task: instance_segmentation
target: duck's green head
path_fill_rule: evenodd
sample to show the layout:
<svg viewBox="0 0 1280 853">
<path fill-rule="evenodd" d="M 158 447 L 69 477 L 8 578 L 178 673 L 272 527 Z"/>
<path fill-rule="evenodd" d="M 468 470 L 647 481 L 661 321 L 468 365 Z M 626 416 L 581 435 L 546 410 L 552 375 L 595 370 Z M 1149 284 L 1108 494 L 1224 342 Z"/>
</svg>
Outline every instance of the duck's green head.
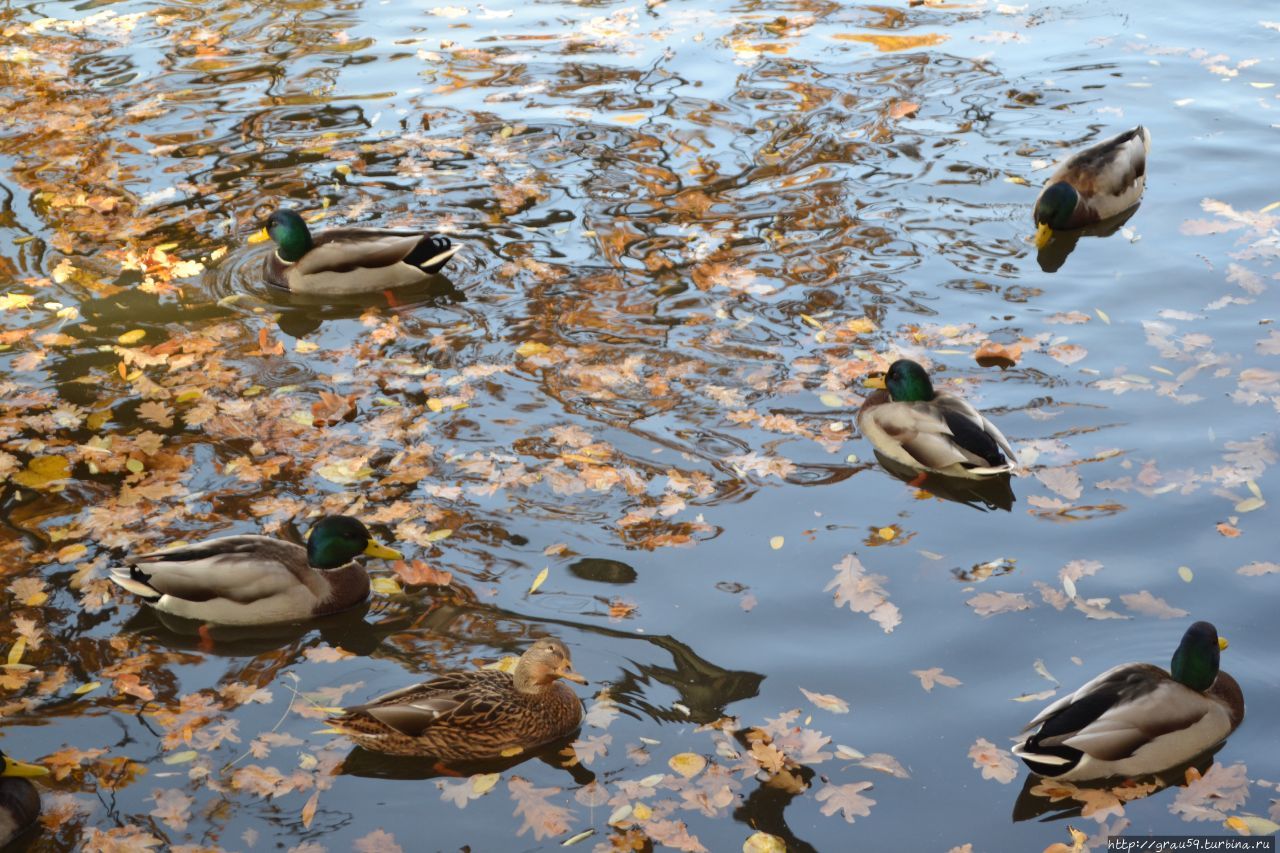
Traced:
<svg viewBox="0 0 1280 853">
<path fill-rule="evenodd" d="M 398 559 L 402 556 L 399 552 L 381 545 L 375 540 L 362 522 L 349 516 L 326 516 L 319 519 L 310 530 L 307 541 L 308 563 L 316 569 L 334 569 L 345 565 L 361 555 L 386 559 Z"/>
<path fill-rule="evenodd" d="M 896 402 L 926 402 L 934 399 L 935 393 L 929 377 L 924 368 L 916 362 L 908 359 L 899 359 L 891 365 L 885 375 L 884 382 L 891 399 Z"/>
<path fill-rule="evenodd" d="M 0 776 L 9 777 L 21 777 L 28 778 L 48 775 L 50 771 L 46 768 L 38 765 L 17 761 L 0 752 Z"/>
<path fill-rule="evenodd" d="M 1037 200 L 1034 212 L 1034 220 L 1038 226 L 1036 237 L 1037 248 L 1043 248 L 1053 231 L 1067 228 L 1079 201 L 1079 196 L 1074 187 L 1062 180 L 1045 188 Z"/>
<path fill-rule="evenodd" d="M 1199 692 L 1204 692 L 1211 687 L 1218 675 L 1220 662 L 1220 651 L 1227 649 L 1227 640 L 1219 636 L 1213 624 L 1199 620 L 1188 628 L 1172 658 L 1170 670 L 1175 680 Z"/>
<path fill-rule="evenodd" d="M 301 216 L 294 211 L 281 209 L 271 214 L 265 225 L 266 232 L 277 245 L 277 253 L 281 259 L 288 263 L 296 263 L 314 246 L 308 226 Z"/>
</svg>

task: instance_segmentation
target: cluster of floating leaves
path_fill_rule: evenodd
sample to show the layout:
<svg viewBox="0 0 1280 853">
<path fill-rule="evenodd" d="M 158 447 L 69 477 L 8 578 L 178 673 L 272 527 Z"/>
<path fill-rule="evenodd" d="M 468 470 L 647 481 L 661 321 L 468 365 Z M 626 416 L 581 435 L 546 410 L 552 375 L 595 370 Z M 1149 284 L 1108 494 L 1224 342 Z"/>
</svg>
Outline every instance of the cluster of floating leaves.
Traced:
<svg viewBox="0 0 1280 853">
<path fill-rule="evenodd" d="M 1029 384 L 1053 374 L 1105 395 L 1165 398 L 1185 407 L 1222 395 L 1241 410 L 1280 409 L 1280 332 L 1263 328 L 1241 353 L 1197 327 L 1218 312 L 1243 311 L 1268 290 L 1280 216 L 1211 199 L 1182 228 L 1189 240 L 1232 237 L 1220 287 L 1202 303 L 1117 319 L 1095 305 L 1049 315 L 1037 330 L 940 323 L 902 280 L 935 245 L 906 243 L 887 223 L 915 212 L 895 196 L 926 169 L 919 142 L 955 143 L 911 128 L 915 119 L 956 123 L 968 92 L 1007 88 L 982 59 L 947 58 L 960 68 L 940 77 L 922 50 L 948 41 L 945 32 L 896 33 L 917 12 L 895 11 L 858 33 L 823 4 L 777 19 L 678 10 L 649 30 L 638 11 L 581 9 L 542 54 L 421 37 L 401 56 L 431 90 L 400 104 L 414 119 L 385 134 L 337 117 L 336 130 L 289 114 L 289 107 L 327 105 L 337 63 L 373 46 L 350 13 L 268 15 L 233 3 L 214 21 L 180 8 L 61 21 L 9 10 L 1 17 L 7 78 L 0 146 L 41 227 L 15 238 L 3 271 L 0 458 L 13 532 L 1 540 L 11 615 L 0 711 L 5 718 L 132 716 L 155 740 L 114 749 L 69 746 L 42 758 L 54 773 L 42 820 L 57 842 L 87 849 L 205 849 L 203 825 L 223 825 L 238 804 L 270 803 L 318 839 L 345 742 L 299 737 L 296 722 L 368 693 L 363 681 L 302 683 L 295 670 L 342 669 L 352 652 L 304 637 L 229 666 L 214 686 L 186 684 L 186 671 L 206 658 L 118 631 L 106 566 L 123 551 L 251 527 L 271 532 L 320 512 L 355 513 L 415 553 L 375 580 L 387 654 L 415 673 L 472 660 L 417 627 L 451 605 L 466 610 L 450 629 L 494 644 L 524 634 L 479 604 L 507 581 L 530 594 L 553 592 L 574 547 L 558 542 L 541 550 L 555 571 L 502 559 L 496 545 L 522 540 L 507 519 L 573 521 L 630 550 L 691 547 L 720 533 L 704 510 L 766 490 L 835 481 L 867 469 L 849 422 L 861 379 L 899 355 L 974 363 L 939 380 L 963 395 L 1012 394 L 978 367 L 998 364 Z M 910 775 L 894 757 L 836 744 L 797 709 L 754 724 L 721 715 L 699 726 L 679 753 L 653 737 L 616 745 L 608 730 L 621 706 L 605 692 L 563 760 L 611 772 L 572 791 L 536 785 L 518 771 L 436 781 L 442 800 L 461 809 L 483 797 L 508 796 L 519 835 L 541 840 L 597 829 L 599 849 L 707 849 L 699 829 L 742 808 L 753 786 L 811 799 L 822 814 L 851 823 L 872 814 L 876 782 Z M 288 333 L 276 306 L 259 293 L 222 290 L 244 248 L 241 238 L 263 209 L 292 192 L 328 221 L 415 225 L 428 205 L 442 230 L 481 246 L 460 262 L 484 300 L 417 312 L 370 304 L 347 313 L 362 329 L 355 341 Z M 1228 436 L 1207 467 L 1168 468 L 1148 450 L 1112 447 L 1102 429 L 1018 440 L 1028 512 L 1048 524 L 1087 521 L 1126 512 L 1126 502 L 1210 492 L 1223 510 L 1210 522 L 1225 539 L 1245 537 L 1267 501 L 1260 482 L 1278 457 L 1267 429 Z M 1041 607 L 1093 620 L 1188 617 L 1191 602 L 1143 589 L 1111 596 L 1089 593 L 1104 565 L 1082 558 L 1060 568 L 1056 584 L 1027 578 L 1002 559 L 959 573 L 958 599 L 982 619 Z M 683 31 L 704 30 L 741 73 L 728 109 L 708 100 L 637 95 L 594 66 L 577 80 L 581 57 L 643 55 Z M 908 544 L 915 534 L 896 523 L 873 527 L 863 555 L 849 553 L 813 591 L 887 635 L 916 614 L 901 611 L 869 548 Z M 255 31 L 297 48 L 295 75 L 212 131 L 203 95 L 174 80 L 264 82 L 239 56 Z M 1238 762 L 1187 781 L 1168 807 L 1179 818 L 1259 831 L 1280 815 L 1244 813 L 1250 779 Z M 1124 804 L 1155 792 L 1155 783 L 1107 790 L 1041 781 L 1035 797 L 1077 803 L 1102 837 L 1125 829 Z M 80 59 L 124 54 L 138 38 L 162 47 L 172 67 L 135 85 L 83 78 Z M 1012 230 L 994 246 L 959 246 L 948 260 L 1012 305 L 1029 297 L 1001 283 L 1021 239 Z M 787 60 L 802 40 L 825 32 L 856 56 L 884 58 L 839 81 Z M 925 3 L 925 11 L 994 21 L 968 38 L 979 45 L 1024 41 L 1024 8 Z M 1110 365 L 1082 344 L 1086 330 L 1133 334 L 1138 323 L 1154 364 Z M 1009 784 L 1017 772 L 1010 753 L 980 736 L 967 753 L 982 778 Z M 253 154 L 266 137 L 298 155 L 289 177 L 264 186 Z M 840 184 L 872 152 L 903 171 L 887 170 L 854 202 Z M 603 621 L 638 624 L 645 604 L 611 596 L 590 603 Z M 565 160 L 617 158 L 631 165 L 564 185 Z M 123 815 L 103 807 L 104 791 L 143 790 L 150 809 Z M 1253 62 L 1185 52 L 1211 74 L 1236 79 Z M 924 662 L 913 672 L 924 692 L 965 686 L 959 678 Z M 1015 411 L 1048 430 L 1067 407 L 1049 398 Z M 377 828 L 353 841 L 357 850 L 397 850 L 404 842 Z M 829 295 L 866 264 L 865 302 Z M 846 699 L 800 688 L 817 710 L 847 714 Z M 485 11 L 447 5 L 430 10 L 441 21 L 480 17 Z M 1246 579 L 1280 573 L 1276 562 L 1241 562 Z M 407 605 L 411 587 L 440 589 L 438 602 Z M 468 111 L 480 89 L 499 118 Z M 505 109 L 556 114 L 547 122 L 515 119 Z M 1055 686 L 1009 699 L 1043 702 L 1058 691 Z M 677 76 L 656 61 L 650 88 Z M 987 172 L 953 152 L 958 172 Z M 1170 576 L 1192 584 L 1192 569 L 1170 565 Z M 3 228 L 21 230 L 7 204 Z"/>
</svg>

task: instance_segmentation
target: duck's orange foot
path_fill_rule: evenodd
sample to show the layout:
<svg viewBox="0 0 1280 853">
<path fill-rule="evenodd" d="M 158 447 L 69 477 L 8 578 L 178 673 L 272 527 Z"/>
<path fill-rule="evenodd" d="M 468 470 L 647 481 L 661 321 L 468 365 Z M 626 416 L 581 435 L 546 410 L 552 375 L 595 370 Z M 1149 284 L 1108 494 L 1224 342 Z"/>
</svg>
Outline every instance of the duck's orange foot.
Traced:
<svg viewBox="0 0 1280 853">
<path fill-rule="evenodd" d="M 198 646 L 201 651 L 208 653 L 212 653 L 214 649 L 214 639 L 208 624 L 201 624 L 198 629 L 199 642 Z"/>
<path fill-rule="evenodd" d="M 464 774 L 454 769 L 449 767 L 441 761 L 437 761 L 432 765 L 432 770 L 441 775 L 453 777 L 462 777 Z"/>
<path fill-rule="evenodd" d="M 396 308 L 401 307 L 392 290 L 384 290 L 383 294 L 390 308 Z"/>
<path fill-rule="evenodd" d="M 927 480 L 928 476 L 928 472 L 922 471 L 913 478 L 913 479 L 908 482 L 908 485 L 917 488 L 922 487 Z"/>
</svg>

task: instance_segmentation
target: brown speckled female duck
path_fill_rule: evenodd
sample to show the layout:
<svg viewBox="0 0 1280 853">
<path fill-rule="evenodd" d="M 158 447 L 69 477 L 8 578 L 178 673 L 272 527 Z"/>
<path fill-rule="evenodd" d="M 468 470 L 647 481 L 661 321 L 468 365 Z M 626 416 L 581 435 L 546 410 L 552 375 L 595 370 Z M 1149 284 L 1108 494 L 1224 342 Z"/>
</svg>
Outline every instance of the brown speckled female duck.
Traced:
<svg viewBox="0 0 1280 853">
<path fill-rule="evenodd" d="M 583 684 L 588 682 L 573 670 L 570 655 L 562 641 L 546 637 L 535 642 L 520 658 L 513 675 L 496 670 L 449 672 L 431 680 L 378 697 L 367 704 L 346 708 L 341 716 L 330 719 L 330 724 L 366 749 L 400 755 L 429 756 L 445 760 L 469 760 L 509 756 L 567 736 L 579 726 L 582 716 L 581 700 L 560 678 Z"/>
</svg>

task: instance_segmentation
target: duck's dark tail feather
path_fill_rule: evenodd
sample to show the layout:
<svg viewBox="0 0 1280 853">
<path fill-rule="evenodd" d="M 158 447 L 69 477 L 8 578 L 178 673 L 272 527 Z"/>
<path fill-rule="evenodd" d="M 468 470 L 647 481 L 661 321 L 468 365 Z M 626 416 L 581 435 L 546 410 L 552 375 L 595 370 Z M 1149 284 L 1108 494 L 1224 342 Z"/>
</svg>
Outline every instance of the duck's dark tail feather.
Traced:
<svg viewBox="0 0 1280 853">
<path fill-rule="evenodd" d="M 404 262 L 413 266 L 418 267 L 428 274 L 433 274 L 439 272 L 460 247 L 455 247 L 448 238 L 438 235 L 429 235 L 420 240 L 411 253 L 404 258 Z"/>
</svg>

